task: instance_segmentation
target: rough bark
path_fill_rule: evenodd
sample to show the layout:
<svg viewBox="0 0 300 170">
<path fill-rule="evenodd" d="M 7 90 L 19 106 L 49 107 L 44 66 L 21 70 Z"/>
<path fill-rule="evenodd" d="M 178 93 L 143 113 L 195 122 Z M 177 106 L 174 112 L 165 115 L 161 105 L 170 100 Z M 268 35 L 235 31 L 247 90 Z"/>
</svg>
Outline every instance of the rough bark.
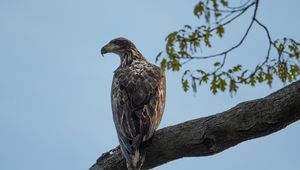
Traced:
<svg viewBox="0 0 300 170">
<path fill-rule="evenodd" d="M 145 163 L 143 167 L 145 169 L 152 168 L 176 159 L 184 157 L 205 156 L 216 154 L 228 148 L 236 145 L 244 141 L 268 135 L 280 130 L 284 128 L 288 125 L 300 119 L 300 81 L 297 81 L 266 97 L 259 99 L 241 103 L 227 111 L 206 117 L 188 121 L 177 125 L 171 126 L 158 130 L 155 134 L 147 147 L 147 154 Z M 89 170 L 126 170 L 126 163 L 122 156 L 118 147 L 102 155 Z"/>
</svg>

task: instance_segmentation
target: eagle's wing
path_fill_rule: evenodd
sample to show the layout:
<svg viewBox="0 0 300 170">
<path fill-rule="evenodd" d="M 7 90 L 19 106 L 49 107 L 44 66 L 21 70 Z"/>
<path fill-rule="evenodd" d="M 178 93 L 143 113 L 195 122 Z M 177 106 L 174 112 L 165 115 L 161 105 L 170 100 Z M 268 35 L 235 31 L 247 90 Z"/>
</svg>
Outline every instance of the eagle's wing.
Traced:
<svg viewBox="0 0 300 170">
<path fill-rule="evenodd" d="M 116 70 L 113 81 L 112 88 L 112 107 L 115 125 L 117 130 L 120 143 L 127 152 L 131 153 L 132 146 L 136 140 L 140 142 L 148 140 L 153 134 L 160 122 L 165 102 L 165 78 L 159 67 L 149 64 L 148 66 L 138 71 L 131 67 L 128 67 Z"/>
</svg>

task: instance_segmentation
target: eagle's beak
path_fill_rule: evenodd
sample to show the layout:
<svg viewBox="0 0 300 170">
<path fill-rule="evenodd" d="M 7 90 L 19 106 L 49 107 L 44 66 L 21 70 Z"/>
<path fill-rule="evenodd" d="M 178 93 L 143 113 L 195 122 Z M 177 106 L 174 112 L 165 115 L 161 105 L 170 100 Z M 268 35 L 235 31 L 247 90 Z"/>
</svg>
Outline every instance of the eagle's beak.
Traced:
<svg viewBox="0 0 300 170">
<path fill-rule="evenodd" d="M 101 51 L 101 55 L 104 56 L 104 54 L 108 53 L 113 52 L 116 47 L 116 45 L 109 43 L 108 44 L 102 47 Z"/>
<path fill-rule="evenodd" d="M 107 52 L 106 47 L 105 45 L 104 47 L 102 47 L 101 51 L 101 55 L 104 56 L 104 54 L 108 53 Z"/>
</svg>

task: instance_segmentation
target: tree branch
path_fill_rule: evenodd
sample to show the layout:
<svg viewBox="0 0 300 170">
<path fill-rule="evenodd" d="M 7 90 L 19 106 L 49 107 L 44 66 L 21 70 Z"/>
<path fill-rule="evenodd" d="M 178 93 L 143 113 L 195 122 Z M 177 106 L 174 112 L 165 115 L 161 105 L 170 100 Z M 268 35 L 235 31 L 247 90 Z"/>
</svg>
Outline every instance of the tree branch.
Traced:
<svg viewBox="0 0 300 170">
<path fill-rule="evenodd" d="M 188 121 L 177 125 L 171 126 L 158 130 L 155 134 L 147 147 L 147 154 L 144 169 L 152 168 L 168 162 L 174 160 L 184 157 L 203 156 L 213 155 L 238 144 L 244 141 L 268 135 L 280 130 L 284 128 L 288 125 L 300 119 L 300 81 L 297 81 L 266 97 L 259 99 L 241 103 L 227 111 L 206 117 Z M 116 148 L 106 153 L 105 152 L 89 170 L 122 170 L 126 169 L 126 165 L 119 148 Z"/>
<path fill-rule="evenodd" d="M 246 12 L 251 6 L 255 5 L 254 13 L 251 21 L 246 31 L 241 39 L 237 44 L 230 48 L 225 51 L 216 54 L 205 56 L 201 56 L 199 57 L 195 56 L 191 56 L 187 59 L 206 59 L 213 58 L 219 56 L 225 55 L 225 54 L 229 53 L 234 50 L 242 44 L 246 38 L 254 22 L 254 20 L 256 16 L 258 7 L 258 2 L 260 1 L 256 0 L 258 1 L 252 3 L 246 7 L 237 15 L 231 19 L 219 25 L 226 26 L 228 24 L 229 24 L 236 19 Z M 211 31 L 214 31 L 218 28 L 216 27 L 214 28 L 212 28 Z"/>
</svg>

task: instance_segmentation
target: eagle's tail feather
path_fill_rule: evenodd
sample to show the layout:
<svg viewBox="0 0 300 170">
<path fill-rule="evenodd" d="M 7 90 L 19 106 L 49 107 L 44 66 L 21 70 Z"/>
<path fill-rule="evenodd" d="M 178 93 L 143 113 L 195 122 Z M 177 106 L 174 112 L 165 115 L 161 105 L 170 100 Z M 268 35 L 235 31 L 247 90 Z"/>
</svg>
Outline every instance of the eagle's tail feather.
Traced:
<svg viewBox="0 0 300 170">
<path fill-rule="evenodd" d="M 132 154 L 130 156 L 130 161 L 127 161 L 127 164 L 128 170 L 141 170 L 143 164 L 145 159 L 145 151 L 143 147 L 144 146 L 139 147 L 138 149 L 134 149 Z"/>
<path fill-rule="evenodd" d="M 145 150 L 145 146 L 147 142 L 142 142 L 142 136 L 140 135 L 138 135 L 132 140 L 131 145 L 132 152 L 130 154 L 129 159 L 131 160 L 127 161 L 127 166 L 129 170 L 141 170 L 141 168 L 144 162 L 146 154 Z"/>
</svg>

